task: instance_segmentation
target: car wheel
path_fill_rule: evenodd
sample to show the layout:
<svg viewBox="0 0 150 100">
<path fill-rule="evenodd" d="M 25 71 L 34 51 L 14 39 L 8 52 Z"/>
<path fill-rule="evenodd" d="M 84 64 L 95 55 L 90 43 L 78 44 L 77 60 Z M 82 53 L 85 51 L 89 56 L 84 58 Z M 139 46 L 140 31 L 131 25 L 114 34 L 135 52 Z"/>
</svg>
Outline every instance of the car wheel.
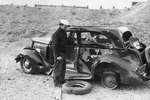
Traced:
<svg viewBox="0 0 150 100">
<path fill-rule="evenodd" d="M 68 81 L 68 82 L 63 84 L 62 89 L 62 91 L 66 93 L 71 94 L 81 95 L 86 94 L 90 92 L 92 88 L 92 85 L 90 83 L 83 81 Z"/>
<path fill-rule="evenodd" d="M 24 57 L 20 63 L 21 65 L 21 67 L 24 73 L 31 74 L 35 73 L 36 71 L 35 67 L 31 65 L 31 61 L 26 57 Z"/>
<path fill-rule="evenodd" d="M 102 76 L 101 81 L 102 86 L 106 88 L 113 89 L 117 88 L 120 82 L 120 78 L 119 75 L 113 72 L 104 72 Z"/>
</svg>

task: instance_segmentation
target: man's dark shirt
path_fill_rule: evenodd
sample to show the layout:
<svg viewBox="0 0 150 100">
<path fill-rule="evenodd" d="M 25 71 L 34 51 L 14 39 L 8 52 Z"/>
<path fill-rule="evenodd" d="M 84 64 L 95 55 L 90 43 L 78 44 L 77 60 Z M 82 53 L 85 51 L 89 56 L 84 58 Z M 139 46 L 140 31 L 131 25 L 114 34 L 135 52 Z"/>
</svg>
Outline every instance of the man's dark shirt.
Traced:
<svg viewBox="0 0 150 100">
<path fill-rule="evenodd" d="M 55 51 L 56 55 L 59 55 L 61 53 L 66 53 L 67 37 L 67 35 L 65 31 L 66 30 L 64 30 L 60 28 L 59 27 L 55 33 L 54 33 L 52 37 L 52 41 L 55 46 Z"/>
</svg>

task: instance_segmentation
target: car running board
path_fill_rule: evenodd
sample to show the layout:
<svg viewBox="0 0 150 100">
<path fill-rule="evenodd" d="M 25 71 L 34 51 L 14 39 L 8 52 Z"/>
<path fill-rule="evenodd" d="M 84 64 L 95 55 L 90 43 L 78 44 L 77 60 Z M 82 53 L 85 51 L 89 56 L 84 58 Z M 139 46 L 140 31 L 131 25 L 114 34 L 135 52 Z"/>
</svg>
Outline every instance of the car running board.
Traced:
<svg viewBox="0 0 150 100">
<path fill-rule="evenodd" d="M 68 80 L 87 80 L 92 79 L 92 74 L 84 73 L 80 73 L 67 70 L 66 72 L 65 79 Z"/>
</svg>

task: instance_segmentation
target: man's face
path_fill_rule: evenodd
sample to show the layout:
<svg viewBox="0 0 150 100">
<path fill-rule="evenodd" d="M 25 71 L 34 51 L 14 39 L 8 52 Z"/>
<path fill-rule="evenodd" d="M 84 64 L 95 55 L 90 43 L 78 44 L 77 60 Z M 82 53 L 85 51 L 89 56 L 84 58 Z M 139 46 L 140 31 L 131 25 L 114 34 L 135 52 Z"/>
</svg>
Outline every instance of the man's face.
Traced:
<svg viewBox="0 0 150 100">
<path fill-rule="evenodd" d="M 68 29 L 67 28 L 67 25 L 60 25 L 60 28 L 64 30 Z"/>
</svg>

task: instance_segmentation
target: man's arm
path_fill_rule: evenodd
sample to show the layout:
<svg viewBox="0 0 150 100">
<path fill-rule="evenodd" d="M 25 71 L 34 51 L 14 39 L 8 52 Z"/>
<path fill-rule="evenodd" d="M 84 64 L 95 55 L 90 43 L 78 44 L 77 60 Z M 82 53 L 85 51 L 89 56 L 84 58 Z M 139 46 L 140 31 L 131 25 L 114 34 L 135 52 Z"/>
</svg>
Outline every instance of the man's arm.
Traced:
<svg viewBox="0 0 150 100">
<path fill-rule="evenodd" d="M 53 40 L 54 49 L 57 57 L 58 52 L 58 48 L 59 50 L 58 45 L 59 40 L 57 34 L 54 33 L 52 37 L 52 42 Z"/>
</svg>

